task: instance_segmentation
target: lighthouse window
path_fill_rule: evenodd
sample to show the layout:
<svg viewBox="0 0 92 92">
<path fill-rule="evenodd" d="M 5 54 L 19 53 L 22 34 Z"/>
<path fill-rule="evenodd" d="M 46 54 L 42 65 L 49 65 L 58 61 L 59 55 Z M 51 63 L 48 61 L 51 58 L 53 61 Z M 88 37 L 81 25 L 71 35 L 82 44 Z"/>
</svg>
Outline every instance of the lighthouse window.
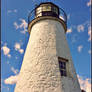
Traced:
<svg viewBox="0 0 92 92">
<path fill-rule="evenodd" d="M 59 67 L 61 75 L 62 76 L 67 76 L 66 65 L 67 62 L 65 62 L 67 61 L 59 57 L 58 59 L 59 63 Z"/>
</svg>

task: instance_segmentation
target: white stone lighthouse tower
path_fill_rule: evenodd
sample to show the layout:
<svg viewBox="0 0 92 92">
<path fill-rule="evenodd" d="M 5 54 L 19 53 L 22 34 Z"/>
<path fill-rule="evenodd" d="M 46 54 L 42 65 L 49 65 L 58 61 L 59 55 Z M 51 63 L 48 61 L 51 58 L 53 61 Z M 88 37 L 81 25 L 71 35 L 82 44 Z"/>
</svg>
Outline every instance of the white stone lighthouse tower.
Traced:
<svg viewBox="0 0 92 92">
<path fill-rule="evenodd" d="M 30 34 L 29 40 L 24 57 L 22 66 L 20 72 L 18 81 L 15 88 L 15 92 L 81 92 L 77 77 L 73 64 L 72 60 L 66 39 L 65 34 L 67 30 L 66 20 L 66 16 L 63 10 L 61 9 L 56 5 L 50 2 L 45 2 L 47 3 L 42 3 L 35 8 L 35 16 L 32 16 L 32 11 L 31 14 L 29 17 L 29 23 L 28 30 Z"/>
</svg>

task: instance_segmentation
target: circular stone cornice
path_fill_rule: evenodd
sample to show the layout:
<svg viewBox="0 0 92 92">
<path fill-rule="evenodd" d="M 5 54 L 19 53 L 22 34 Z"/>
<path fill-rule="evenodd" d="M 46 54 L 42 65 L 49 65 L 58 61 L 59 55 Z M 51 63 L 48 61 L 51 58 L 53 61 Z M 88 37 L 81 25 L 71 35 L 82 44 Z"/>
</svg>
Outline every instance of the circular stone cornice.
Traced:
<svg viewBox="0 0 92 92">
<path fill-rule="evenodd" d="M 38 17 L 34 19 L 30 22 L 29 21 L 28 27 L 28 31 L 30 34 L 32 26 L 39 21 L 48 19 L 53 20 L 59 21 L 63 26 L 65 30 L 65 34 L 67 30 L 67 26 L 65 22 L 61 19 L 56 17 L 48 16 L 40 16 L 42 17 Z"/>
</svg>

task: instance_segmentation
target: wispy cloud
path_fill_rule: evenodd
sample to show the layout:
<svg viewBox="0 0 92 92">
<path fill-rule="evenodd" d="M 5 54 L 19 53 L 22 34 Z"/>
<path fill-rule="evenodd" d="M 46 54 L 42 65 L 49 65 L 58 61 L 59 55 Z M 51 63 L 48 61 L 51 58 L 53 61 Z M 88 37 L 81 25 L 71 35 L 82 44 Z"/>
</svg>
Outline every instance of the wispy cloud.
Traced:
<svg viewBox="0 0 92 92">
<path fill-rule="evenodd" d="M 80 24 L 82 25 L 78 25 L 77 28 L 78 32 L 84 32 L 84 25 Z"/>
<path fill-rule="evenodd" d="M 11 84 L 9 85 L 16 84 L 18 80 L 18 76 L 20 75 L 15 75 L 17 76 L 11 76 L 5 79 L 4 82 L 6 84 Z"/>
<path fill-rule="evenodd" d="M 16 51 L 20 52 L 20 54 L 23 54 L 24 53 L 24 49 L 21 49 L 21 44 L 19 43 L 15 43 L 14 47 Z"/>
<path fill-rule="evenodd" d="M 20 19 L 20 21 L 23 23 L 20 24 L 20 28 L 22 28 L 24 29 L 20 32 L 23 34 L 25 34 L 27 32 L 27 28 L 28 24 L 24 19 Z"/>
<path fill-rule="evenodd" d="M 10 62 L 9 61 L 6 62 L 9 66 Z"/>
<path fill-rule="evenodd" d="M 23 33 L 21 34 L 25 34 L 27 32 L 27 28 L 28 24 L 24 19 L 18 19 L 21 21 L 21 25 L 20 23 L 19 26 L 17 22 L 14 22 L 14 27 L 15 25 L 16 30 L 20 28 L 21 29 L 23 30 L 19 32 Z"/>
<path fill-rule="evenodd" d="M 78 47 L 78 52 L 81 52 L 83 48 L 82 44 L 81 46 L 80 44 Z"/>
<path fill-rule="evenodd" d="M 13 11 L 9 10 L 6 12 L 10 13 Z"/>
<path fill-rule="evenodd" d="M 72 28 L 67 29 L 67 32 L 65 33 L 69 34 L 72 33 Z"/>
<path fill-rule="evenodd" d="M 68 21 L 70 18 L 70 14 L 68 14 L 67 17 Z"/>
<path fill-rule="evenodd" d="M 88 29 L 88 34 L 89 36 L 88 41 L 91 41 L 92 40 L 91 31 L 91 26 L 89 26 Z"/>
<path fill-rule="evenodd" d="M 15 10 L 9 10 L 7 11 L 8 15 L 10 13 L 17 13 L 17 9 L 13 9 Z"/>
<path fill-rule="evenodd" d="M 83 79 L 83 77 L 78 75 L 78 77 L 77 75 L 81 88 L 81 89 L 85 90 L 87 92 L 91 92 L 91 79 L 89 78 Z"/>
<path fill-rule="evenodd" d="M 17 11 L 17 9 L 14 9 L 15 14 Z"/>
<path fill-rule="evenodd" d="M 88 7 L 92 5 L 92 2 L 91 4 L 92 0 L 89 0 L 89 2 L 87 2 L 87 5 Z"/>
<path fill-rule="evenodd" d="M 15 74 L 19 74 L 17 73 L 19 72 L 17 68 L 16 70 L 14 67 L 11 67 L 11 71 Z"/>
<path fill-rule="evenodd" d="M 91 50 L 88 50 L 88 53 L 91 54 L 92 53 Z"/>
<path fill-rule="evenodd" d="M 15 59 L 17 60 L 18 58 L 16 55 Z"/>
<path fill-rule="evenodd" d="M 17 30 L 19 27 L 20 26 L 16 23 L 18 22 L 14 22 L 14 25 Z"/>
<path fill-rule="evenodd" d="M 10 49 L 11 48 L 7 47 L 7 45 L 5 45 L 0 49 L 3 50 L 4 55 L 10 58 L 11 57 L 10 53 Z"/>
<path fill-rule="evenodd" d="M 26 29 L 28 25 L 27 23 L 24 19 L 20 19 L 20 21 L 23 23 L 20 24 L 20 28 L 22 28 Z"/>
<path fill-rule="evenodd" d="M 78 36 L 77 34 L 73 34 L 71 38 L 71 42 L 73 43 L 77 42 Z"/>
</svg>

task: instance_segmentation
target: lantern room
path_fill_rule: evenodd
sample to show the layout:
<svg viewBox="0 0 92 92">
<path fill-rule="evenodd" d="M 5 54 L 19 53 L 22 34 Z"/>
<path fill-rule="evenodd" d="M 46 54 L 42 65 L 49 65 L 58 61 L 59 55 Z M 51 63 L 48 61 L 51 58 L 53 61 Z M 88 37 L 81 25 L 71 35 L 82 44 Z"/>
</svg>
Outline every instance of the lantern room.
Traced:
<svg viewBox="0 0 92 92">
<path fill-rule="evenodd" d="M 40 5 L 35 8 L 35 17 L 46 16 L 60 17 L 59 16 L 59 7 L 54 4 L 50 2 L 46 2 L 48 3 L 41 3 Z"/>
<path fill-rule="evenodd" d="M 63 9 L 59 8 L 58 6 L 51 2 L 43 2 L 45 3 L 41 3 L 34 8 L 36 9 L 34 9 L 29 13 L 28 20 L 28 28 L 29 34 L 33 25 L 34 24 L 38 21 L 44 19 L 50 19 L 57 20 L 61 22 L 65 30 L 66 33 L 67 29 L 67 18 L 66 14 Z"/>
</svg>

